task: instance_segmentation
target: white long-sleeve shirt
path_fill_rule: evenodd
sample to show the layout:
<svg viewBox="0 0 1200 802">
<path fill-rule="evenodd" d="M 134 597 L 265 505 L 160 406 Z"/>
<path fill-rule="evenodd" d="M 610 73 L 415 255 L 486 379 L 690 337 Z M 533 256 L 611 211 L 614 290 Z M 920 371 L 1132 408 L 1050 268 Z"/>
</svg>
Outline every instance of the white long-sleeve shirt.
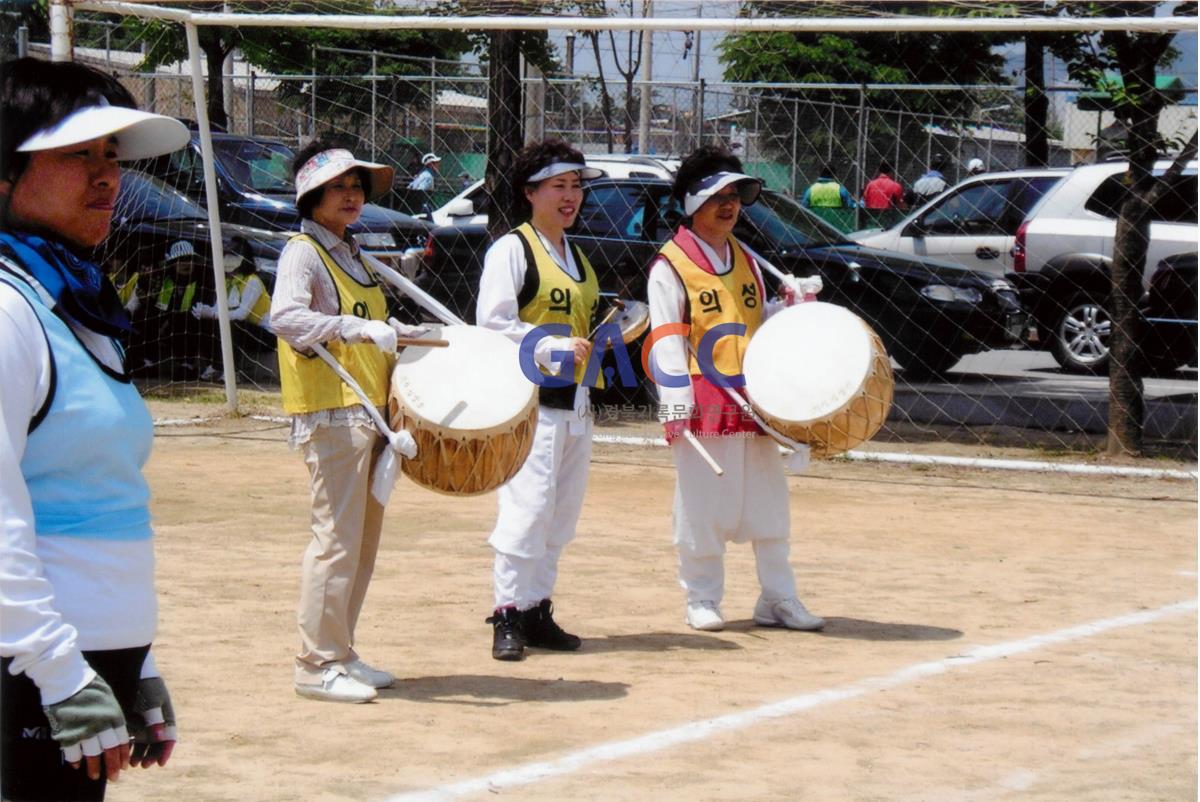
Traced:
<svg viewBox="0 0 1200 802">
<path fill-rule="evenodd" d="M 509 233 L 496 240 L 485 254 L 476 311 L 476 325 L 500 332 L 519 345 L 536 326 L 520 319 L 518 297 L 523 287 L 527 268 L 522 242 L 517 234 Z M 562 366 L 551 361 L 551 352 L 570 350 L 570 338 L 553 336 L 540 339 L 534 350 L 534 359 L 539 365 L 557 375 Z M 564 235 L 565 259 L 543 238 L 543 243 L 558 267 L 576 281 L 582 281 L 582 273 L 575 261 L 571 246 Z"/>
<path fill-rule="evenodd" d="M 0 376 L 5 377 L 0 399 L 0 612 L 3 624 L 0 639 L 0 656 L 13 657 L 12 673 L 25 673 L 37 686 L 45 706 L 71 697 L 96 676 L 82 656 L 82 649 L 127 648 L 128 617 L 121 612 L 142 604 L 140 593 L 127 593 L 128 588 L 104 582 L 105 566 L 120 566 L 125 577 L 137 565 L 144 582 L 153 584 L 153 555 L 144 542 L 63 537 L 37 539 L 32 503 L 21 469 L 31 422 L 47 401 L 52 379 L 50 349 L 35 311 L 15 289 L 0 282 Z M 93 355 L 112 370 L 121 371 L 121 357 L 110 340 L 72 322 L 71 329 Z M 142 676 L 158 675 L 150 655 L 143 666 Z M 47 575 L 44 559 L 53 552 L 54 578 Z M 60 611 L 73 611 L 70 621 Z"/>
<path fill-rule="evenodd" d="M 660 255 L 651 265 L 647 289 L 652 331 L 663 325 L 685 322 L 688 304 L 688 296 L 682 282 L 671 265 Z M 681 336 L 670 336 L 656 342 L 651 355 L 651 362 L 661 372 L 673 375 L 689 375 L 689 355 L 687 341 Z M 693 389 L 690 382 L 681 388 L 658 385 L 660 419 L 664 421 L 690 418 L 695 405 Z M 718 275 L 724 275 L 734 268 L 728 242 L 720 255 L 697 235 L 694 239 Z M 763 315 L 765 320 L 784 306 L 781 301 L 768 301 L 764 306 Z M 757 278 L 762 281 L 760 268 L 755 258 L 750 255 L 750 268 Z"/>
</svg>

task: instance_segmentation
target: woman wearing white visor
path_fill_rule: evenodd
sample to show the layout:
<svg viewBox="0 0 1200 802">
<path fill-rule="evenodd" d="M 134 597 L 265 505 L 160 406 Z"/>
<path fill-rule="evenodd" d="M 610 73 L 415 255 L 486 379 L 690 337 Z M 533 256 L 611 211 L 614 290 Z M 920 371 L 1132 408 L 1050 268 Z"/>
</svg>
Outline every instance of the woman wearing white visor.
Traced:
<svg viewBox="0 0 1200 802">
<path fill-rule="evenodd" d="M 739 159 L 720 148 L 702 147 L 682 161 L 672 194 L 684 207 L 684 223 L 659 252 L 649 271 L 648 292 L 652 329 L 688 323 L 688 335 L 665 338 L 652 349 L 665 430 L 678 474 L 673 517 L 681 586 L 685 592 L 685 623 L 697 630 L 714 631 L 723 629 L 724 555 L 726 541 L 753 543 L 761 594 L 752 613 L 756 624 L 804 630 L 820 629 L 825 621 L 809 613 L 796 597 L 795 579 L 789 563 L 789 514 L 786 481 L 777 445 L 705 374 L 695 355 L 709 350 L 703 338 L 717 326 L 745 326 L 744 336 L 722 335 L 711 348 L 711 368 L 725 376 L 740 376 L 746 344 L 763 321 L 778 309 L 795 301 L 798 283 L 785 283 L 782 302 L 767 302 L 761 271 L 750 250 L 732 235 L 742 206 L 756 202 L 762 182 L 743 173 Z M 725 471 L 719 478 L 681 435 L 690 429 Z M 682 386 L 667 386 L 665 375 L 680 377 Z"/>
<path fill-rule="evenodd" d="M 6 800 L 96 800 L 104 797 L 106 783 L 130 765 L 165 765 L 175 744 L 174 711 L 150 650 L 157 618 L 149 489 L 142 472 L 154 436 L 150 415 L 131 381 L 120 342 L 132 329 L 119 297 L 89 254 L 108 234 L 120 178 L 119 161 L 153 157 L 184 147 L 190 134 L 177 120 L 137 111 L 131 95 L 113 79 L 80 65 L 19 59 L 0 66 L 0 373 L 5 384 L 0 396 L 0 650 L 3 678 L 0 682 L 0 795 Z"/>
<path fill-rule="evenodd" d="M 603 175 L 602 171 L 585 166 L 583 155 L 559 139 L 528 146 L 517 155 L 513 169 L 514 219 L 527 221 L 494 242 L 485 256 L 477 305 L 477 324 L 501 332 L 520 345 L 540 326 L 557 324 L 562 333 L 538 339 L 532 355 L 543 373 L 557 380 L 540 386 L 538 421 L 531 453 L 516 476 L 498 490 L 498 517 L 489 541 L 494 550 L 494 614 L 486 622 L 493 624 L 493 658 L 500 660 L 523 660 L 526 647 L 571 651 L 580 648 L 581 638 L 563 631 L 553 619 L 551 600 L 563 547 L 573 539 L 586 487 L 590 459 L 592 423 L 587 388 L 581 384 L 590 354 L 589 331 L 599 299 L 597 276 L 582 252 L 570 244 L 565 232 L 575 221 L 583 200 L 583 181 Z M 564 370 L 563 353 L 572 355 L 573 375 Z"/>
<path fill-rule="evenodd" d="M 271 327 L 279 338 L 279 362 L 283 408 L 292 416 L 289 445 L 302 450 L 312 483 L 311 538 L 303 557 L 298 619 L 301 647 L 294 665 L 295 691 L 303 697 L 340 702 L 367 702 L 375 698 L 377 689 L 392 686 L 395 677 L 362 661 L 355 650 L 355 628 L 372 574 L 381 534 L 383 507 L 369 491 L 378 456 L 387 445 L 359 398 L 311 348 L 322 343 L 378 408 L 386 405 L 388 383 L 399 336 L 417 336 L 425 330 L 388 319 L 386 301 L 376 277 L 395 271 L 362 251 L 346 229 L 358 220 L 365 202 L 388 191 L 395 175 L 391 167 L 357 160 L 350 151 L 315 140 L 297 152 L 293 165 L 302 230 L 282 250 L 270 312 Z M 400 432 L 410 457 L 415 455 L 415 444 L 408 432 Z"/>
</svg>

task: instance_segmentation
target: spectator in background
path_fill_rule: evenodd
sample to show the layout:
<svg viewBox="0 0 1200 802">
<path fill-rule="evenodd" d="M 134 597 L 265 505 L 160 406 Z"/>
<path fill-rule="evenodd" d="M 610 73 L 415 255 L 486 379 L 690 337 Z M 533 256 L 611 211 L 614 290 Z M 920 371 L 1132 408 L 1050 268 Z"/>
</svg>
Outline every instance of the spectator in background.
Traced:
<svg viewBox="0 0 1200 802">
<path fill-rule="evenodd" d="M 460 190 L 467 190 L 474 182 L 474 180 L 469 172 L 465 172 L 459 173 L 459 180 Z"/>
<path fill-rule="evenodd" d="M 967 163 L 966 171 L 968 176 L 973 176 L 981 174 L 986 171 L 984 163 L 980 158 L 973 158 Z"/>
<path fill-rule="evenodd" d="M 440 163 L 441 159 L 434 153 L 430 152 L 425 154 L 421 160 L 423 168 L 410 183 L 408 189 L 413 190 L 429 192 L 433 189 L 436 174 L 440 168 Z"/>
<path fill-rule="evenodd" d="M 158 363 L 169 360 L 168 371 L 172 379 L 195 378 L 196 369 L 193 359 L 198 350 L 198 328 L 189 315 L 197 294 L 200 258 L 189 241 L 180 240 L 170 245 L 165 259 L 160 283 L 154 296 L 153 319 L 149 321 L 147 333 L 160 350 Z M 162 350 L 165 343 L 165 356 Z"/>
<path fill-rule="evenodd" d="M 904 198 L 904 191 L 900 183 L 894 180 L 894 170 L 888 162 L 884 161 L 878 167 L 877 176 L 868 183 L 862 192 L 862 202 L 865 209 L 873 211 L 883 211 L 892 209 L 903 210 L 907 208 Z"/>
<path fill-rule="evenodd" d="M 232 330 L 235 360 L 252 342 L 261 348 L 274 348 L 274 339 L 270 327 L 270 309 L 271 299 L 261 278 L 256 271 L 248 243 L 239 237 L 233 240 L 225 253 L 225 286 Z M 222 378 L 218 369 L 220 340 L 218 330 L 210 323 L 206 327 L 205 335 L 200 338 L 209 348 L 208 364 L 200 375 L 201 381 L 216 381 Z M 214 321 L 218 319 L 217 305 L 198 303 L 191 308 L 192 315 L 198 320 Z"/>
<path fill-rule="evenodd" d="M 929 170 L 917 179 L 914 183 L 912 189 L 913 200 L 911 205 L 918 206 L 923 204 L 940 194 L 947 188 L 947 183 L 942 171 L 945 165 L 945 158 L 940 154 L 935 154 L 931 160 Z"/>
<path fill-rule="evenodd" d="M 848 191 L 844 187 L 831 177 L 833 172 L 828 165 L 822 165 L 817 181 L 804 192 L 800 203 L 807 208 L 846 209 L 855 208 L 855 201 Z"/>
</svg>

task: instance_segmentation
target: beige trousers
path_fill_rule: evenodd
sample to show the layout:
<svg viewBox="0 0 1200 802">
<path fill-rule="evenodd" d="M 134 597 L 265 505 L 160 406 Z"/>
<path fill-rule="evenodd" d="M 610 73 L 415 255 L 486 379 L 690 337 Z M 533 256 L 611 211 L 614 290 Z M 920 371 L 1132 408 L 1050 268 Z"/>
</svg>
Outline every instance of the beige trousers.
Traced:
<svg viewBox="0 0 1200 802">
<path fill-rule="evenodd" d="M 307 669 L 358 658 L 353 649 L 355 628 L 373 571 L 380 538 L 383 508 L 369 492 L 375 459 L 387 442 L 375 430 L 360 426 L 319 427 L 304 446 L 304 455 L 311 479 L 312 506 L 311 517 L 312 537 L 303 557 L 298 617 L 301 647 L 296 667 Z"/>
</svg>

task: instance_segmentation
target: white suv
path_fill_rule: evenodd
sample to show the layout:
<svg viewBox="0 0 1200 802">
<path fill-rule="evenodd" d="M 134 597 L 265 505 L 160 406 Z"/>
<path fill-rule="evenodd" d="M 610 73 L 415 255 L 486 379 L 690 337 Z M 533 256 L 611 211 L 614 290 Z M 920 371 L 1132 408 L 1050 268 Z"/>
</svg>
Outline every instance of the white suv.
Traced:
<svg viewBox="0 0 1200 802">
<path fill-rule="evenodd" d="M 1107 308 L 1117 215 L 1128 191 L 1122 181 L 1128 167 L 1124 161 L 1078 166 L 1040 200 L 1017 230 L 1013 250 L 1013 279 L 1021 291 L 1022 303 L 1037 323 L 1038 344 L 1050 349 L 1065 370 L 1083 373 L 1101 373 L 1107 370 L 1110 324 Z M 1197 251 L 1197 162 L 1191 161 L 1181 177 L 1152 210 L 1149 246 L 1143 278 L 1143 288 L 1148 287 L 1154 270 L 1165 257 Z M 1170 165 L 1170 160 L 1157 162 L 1154 172 L 1161 175 Z"/>
<path fill-rule="evenodd" d="M 883 230 L 866 230 L 849 234 L 848 238 L 869 247 L 945 260 L 1001 276 L 1012 269 L 1011 254 L 1017 229 L 1032 207 L 1070 171 L 1066 168 L 1041 168 L 983 174 L 959 183 L 890 228 Z"/>
<path fill-rule="evenodd" d="M 680 160 L 633 155 L 613 154 L 586 156 L 586 164 L 605 171 L 607 177 L 618 178 L 643 177 L 672 180 Z M 487 224 L 488 218 L 486 209 L 487 201 L 483 180 L 477 180 L 445 204 L 431 213 L 430 218 L 435 225 L 448 225 Z M 417 218 L 424 218 L 423 214 L 417 214 Z"/>
</svg>

